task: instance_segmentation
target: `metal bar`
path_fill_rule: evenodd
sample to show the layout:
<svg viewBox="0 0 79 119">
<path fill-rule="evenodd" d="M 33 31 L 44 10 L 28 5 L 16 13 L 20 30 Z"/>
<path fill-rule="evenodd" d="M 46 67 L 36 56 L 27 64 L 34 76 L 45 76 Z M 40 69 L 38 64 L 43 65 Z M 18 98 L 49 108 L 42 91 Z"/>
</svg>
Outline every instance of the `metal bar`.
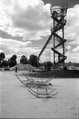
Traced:
<svg viewBox="0 0 79 119">
<path fill-rule="evenodd" d="M 65 40 L 61 41 L 57 46 L 56 44 L 55 48 L 59 47 L 59 46 L 64 44 L 66 41 L 67 40 Z"/>
<path fill-rule="evenodd" d="M 62 40 L 64 39 L 62 38 L 56 33 L 54 33 L 55 36 Z M 65 38 L 64 40 L 66 40 Z"/>
<path fill-rule="evenodd" d="M 53 30 L 52 30 L 51 35 L 49 37 L 47 41 L 43 47 L 40 53 L 39 53 L 39 55 L 38 55 L 38 60 L 39 60 L 39 58 L 51 39 L 53 34 L 54 35 L 55 32 L 57 32 L 58 30 L 61 29 L 61 27 L 63 27 L 63 25 L 59 26 L 59 24 L 58 24 L 53 28 Z M 58 26 L 59 26 L 59 27 Z M 57 28 L 58 27 L 58 28 Z"/>
<path fill-rule="evenodd" d="M 52 36 L 54 32 L 52 32 L 44 46 L 38 56 L 38 60 L 44 50 L 51 39 Z"/>
<path fill-rule="evenodd" d="M 53 53 L 59 54 L 57 55 L 64 56 L 62 54 L 53 48 L 50 49 L 53 51 L 55 52 Z"/>
<path fill-rule="evenodd" d="M 64 26 L 62 29 L 62 38 L 64 41 Z M 64 43 L 62 44 L 63 48 L 63 59 L 64 59 L 65 54 L 64 49 Z M 65 64 L 65 60 L 63 60 L 63 65 L 63 69 L 64 71 Z"/>
<path fill-rule="evenodd" d="M 55 35 L 53 35 L 53 48 L 55 48 Z M 53 54 L 54 60 L 53 58 L 54 66 L 54 71 L 55 69 L 55 52 L 53 52 Z M 53 18 L 53 29 L 55 26 L 55 20 Z"/>
</svg>

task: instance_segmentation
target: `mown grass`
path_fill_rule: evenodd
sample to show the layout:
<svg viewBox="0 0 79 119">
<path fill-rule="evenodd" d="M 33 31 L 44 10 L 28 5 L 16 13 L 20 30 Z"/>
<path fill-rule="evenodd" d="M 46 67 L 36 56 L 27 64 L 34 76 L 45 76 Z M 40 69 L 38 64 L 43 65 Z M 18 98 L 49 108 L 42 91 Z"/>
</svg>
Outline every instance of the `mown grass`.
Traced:
<svg viewBox="0 0 79 119">
<path fill-rule="evenodd" d="M 32 72 L 26 73 L 27 76 L 38 77 L 39 77 L 42 78 L 40 77 L 45 78 L 53 77 L 56 78 L 79 78 L 79 70 L 69 70 L 65 71 L 61 70 L 56 70 L 54 71 L 44 71 Z"/>
</svg>

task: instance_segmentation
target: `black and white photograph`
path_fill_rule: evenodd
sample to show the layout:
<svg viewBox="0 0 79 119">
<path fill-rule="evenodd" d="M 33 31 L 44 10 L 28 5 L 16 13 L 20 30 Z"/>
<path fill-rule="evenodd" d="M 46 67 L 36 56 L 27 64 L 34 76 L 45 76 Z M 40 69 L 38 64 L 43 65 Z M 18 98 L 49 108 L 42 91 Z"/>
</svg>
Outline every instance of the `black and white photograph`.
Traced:
<svg viewBox="0 0 79 119">
<path fill-rule="evenodd" d="M 7 118 L 37 119 L 79 119 L 79 0 L 0 0 L 0 119 L 4 118 L 9 119 Z"/>
</svg>

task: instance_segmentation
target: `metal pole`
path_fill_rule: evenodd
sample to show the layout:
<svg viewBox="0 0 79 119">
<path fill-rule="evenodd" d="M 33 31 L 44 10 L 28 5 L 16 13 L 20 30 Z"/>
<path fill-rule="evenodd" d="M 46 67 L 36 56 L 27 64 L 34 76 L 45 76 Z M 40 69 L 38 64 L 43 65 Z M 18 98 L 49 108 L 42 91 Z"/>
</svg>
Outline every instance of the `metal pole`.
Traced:
<svg viewBox="0 0 79 119">
<path fill-rule="evenodd" d="M 54 60 L 53 58 L 54 66 L 54 71 L 55 69 L 55 52 L 53 52 L 53 56 Z M 53 35 L 53 48 L 55 48 L 55 35 Z M 55 26 L 55 20 L 53 20 L 53 30 Z"/>
<path fill-rule="evenodd" d="M 64 41 L 64 26 L 62 29 L 62 38 Z M 64 59 L 65 52 L 64 51 L 64 42 L 63 44 L 63 59 Z M 65 61 L 63 60 L 63 71 L 65 66 Z"/>
</svg>

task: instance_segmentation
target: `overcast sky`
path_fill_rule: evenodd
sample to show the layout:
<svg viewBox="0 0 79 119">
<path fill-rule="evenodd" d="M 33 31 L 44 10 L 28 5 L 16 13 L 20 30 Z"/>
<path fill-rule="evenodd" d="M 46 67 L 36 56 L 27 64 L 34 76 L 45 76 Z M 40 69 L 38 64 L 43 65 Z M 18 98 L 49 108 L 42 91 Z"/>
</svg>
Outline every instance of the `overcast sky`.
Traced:
<svg viewBox="0 0 79 119">
<path fill-rule="evenodd" d="M 79 4 L 79 0 L 43 0 L 45 4 L 49 3 L 53 4 L 62 3 L 68 3 L 68 6 L 69 8 L 75 6 L 73 5 Z"/>
<path fill-rule="evenodd" d="M 63 2 L 68 2 L 68 6 L 67 15 L 66 17 L 67 23 L 65 27 L 65 37 L 67 40 L 66 44 L 65 46 L 67 50 L 66 51 L 67 60 L 65 61 L 79 62 L 79 0 L 0 0 L 0 52 L 4 52 L 6 56 L 6 59 L 10 58 L 13 54 L 16 54 L 18 56 L 18 60 L 22 55 L 26 55 L 28 57 L 32 54 L 38 55 L 48 38 L 50 34 L 50 27 L 52 23 L 52 21 L 50 11 L 50 4 L 62 3 Z M 42 55 L 41 58 L 42 61 L 51 59 L 52 60 L 51 56 L 52 56 L 50 48 L 53 46 L 52 41 L 51 39 L 50 45 L 46 48 L 46 49 Z"/>
</svg>

